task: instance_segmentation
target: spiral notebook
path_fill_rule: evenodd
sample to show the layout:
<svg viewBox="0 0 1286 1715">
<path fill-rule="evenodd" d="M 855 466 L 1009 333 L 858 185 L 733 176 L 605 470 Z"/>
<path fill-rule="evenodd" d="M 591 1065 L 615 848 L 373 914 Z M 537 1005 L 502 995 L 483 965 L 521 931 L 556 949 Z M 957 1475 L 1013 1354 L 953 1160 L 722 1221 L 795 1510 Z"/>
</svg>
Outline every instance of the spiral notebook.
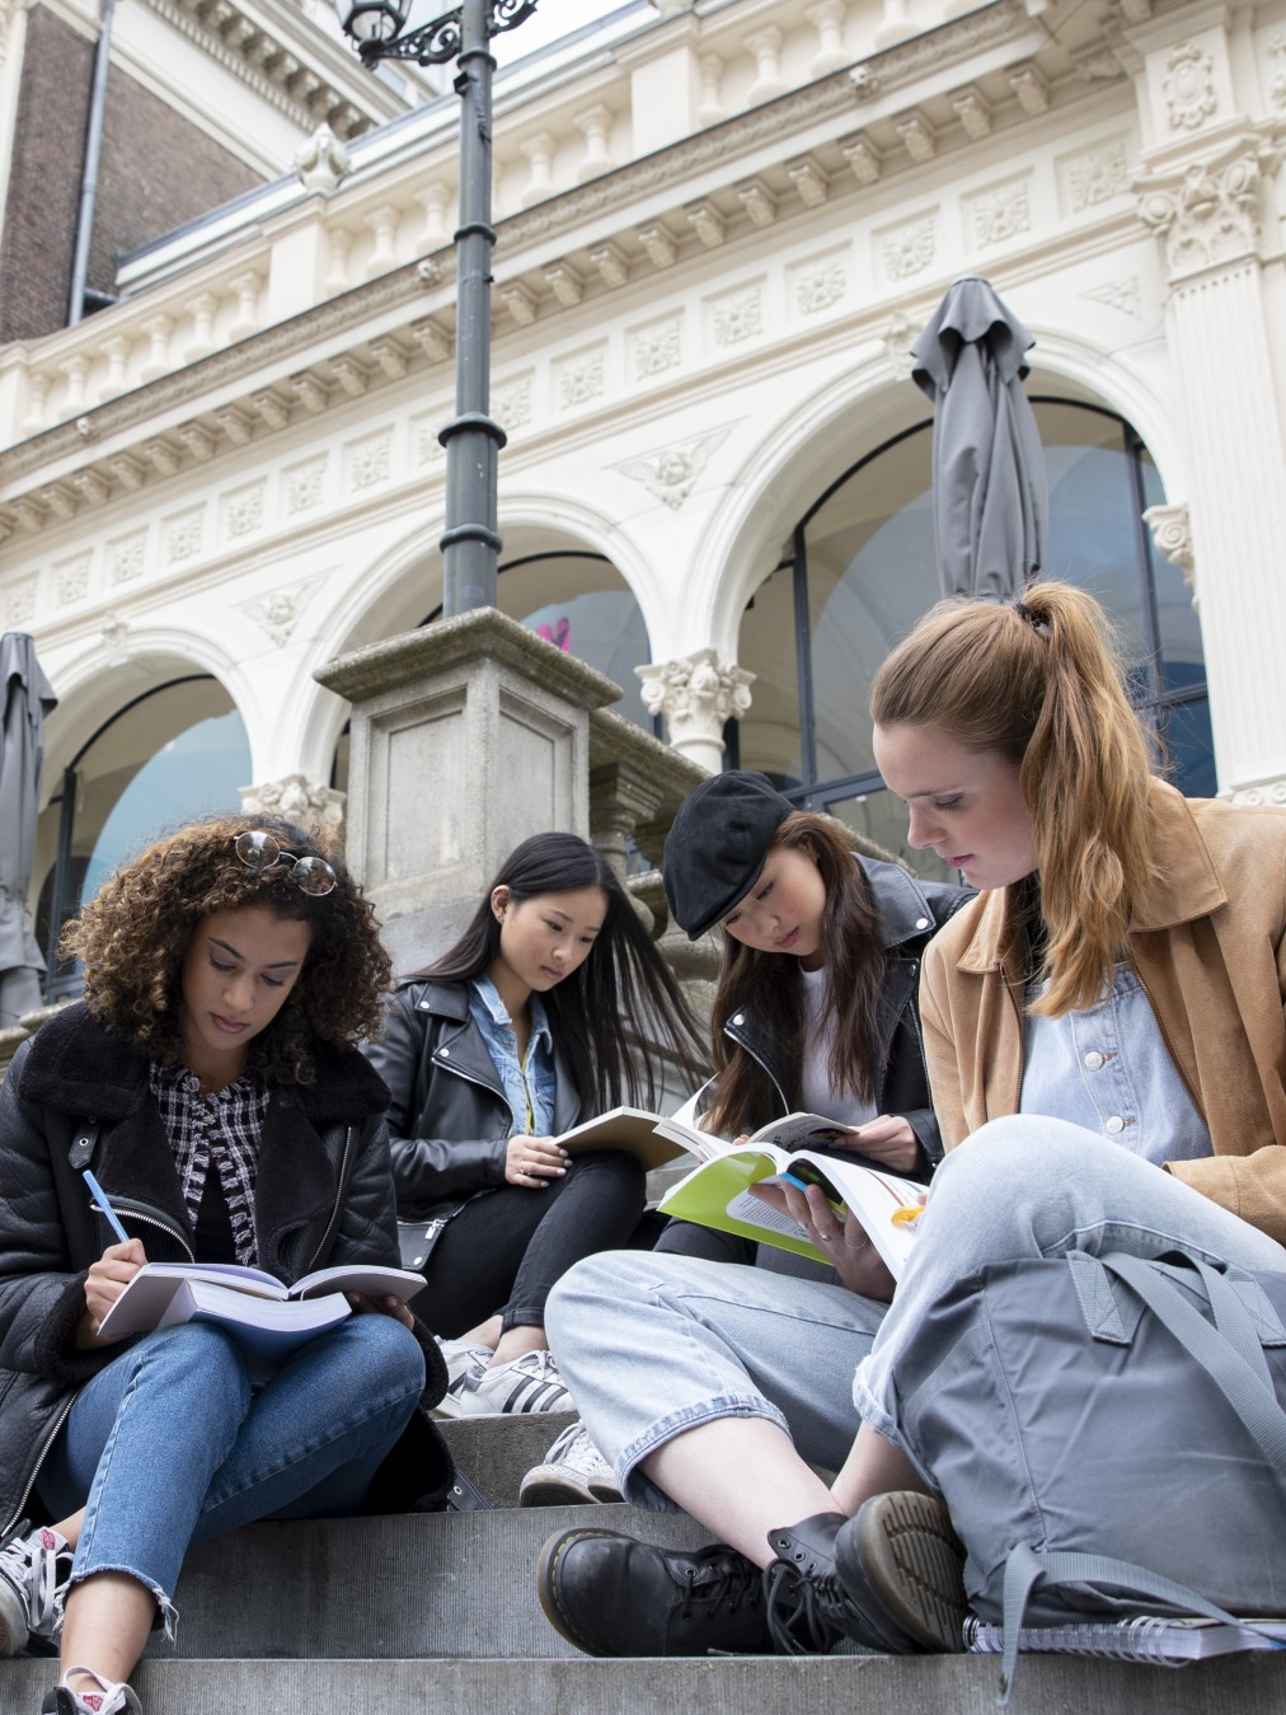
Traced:
<svg viewBox="0 0 1286 1715">
<path fill-rule="evenodd" d="M 1286 1648 L 1286 1618 L 1248 1618 L 1245 1627 L 1207 1619 L 1139 1616 L 1117 1622 L 1024 1629 L 1019 1634 L 1019 1653 L 1064 1653 L 1178 1667 L 1232 1653 Z M 971 1618 L 964 1625 L 965 1650 L 974 1653 L 1002 1655 L 1004 1646 L 1003 1628 Z"/>
</svg>

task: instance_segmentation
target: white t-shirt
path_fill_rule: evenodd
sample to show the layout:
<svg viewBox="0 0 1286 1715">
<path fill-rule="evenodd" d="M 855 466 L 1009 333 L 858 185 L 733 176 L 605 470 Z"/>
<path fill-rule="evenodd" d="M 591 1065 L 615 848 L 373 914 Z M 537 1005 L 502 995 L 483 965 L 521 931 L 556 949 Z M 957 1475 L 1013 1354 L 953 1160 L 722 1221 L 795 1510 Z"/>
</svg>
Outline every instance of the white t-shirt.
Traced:
<svg viewBox="0 0 1286 1715">
<path fill-rule="evenodd" d="M 829 1064 L 834 1025 L 823 1028 L 820 1021 L 825 998 L 826 968 L 815 971 L 801 968 L 804 984 L 805 1008 L 805 1027 L 802 1078 L 802 1102 L 804 1110 L 843 1124 L 860 1125 L 876 1117 L 878 1111 L 873 1101 L 861 1100 L 853 1092 L 836 1093 L 830 1083 Z"/>
</svg>

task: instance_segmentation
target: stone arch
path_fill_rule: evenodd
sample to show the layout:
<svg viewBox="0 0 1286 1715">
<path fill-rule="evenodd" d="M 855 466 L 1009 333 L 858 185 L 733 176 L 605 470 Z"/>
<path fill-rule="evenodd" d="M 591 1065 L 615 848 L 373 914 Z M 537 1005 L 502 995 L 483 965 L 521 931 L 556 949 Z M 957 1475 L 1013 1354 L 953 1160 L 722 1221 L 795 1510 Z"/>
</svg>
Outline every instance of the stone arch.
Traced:
<svg viewBox="0 0 1286 1715">
<path fill-rule="evenodd" d="M 412 629 L 441 601 L 442 567 L 437 542 L 445 521 L 438 512 L 383 551 L 353 583 L 321 623 L 315 649 L 297 671 L 286 706 L 297 712 L 290 732 L 278 738 L 277 753 L 285 751 L 299 759 L 292 766 L 323 784 L 329 779 L 330 761 L 347 717 L 347 704 L 312 679 L 314 666 L 360 646 Z M 501 492 L 501 528 L 505 544 L 501 562 L 557 547 L 571 547 L 601 554 L 610 561 L 637 600 L 650 636 L 654 636 L 665 596 L 659 577 L 639 547 L 607 514 L 572 496 L 513 487 Z"/>
<path fill-rule="evenodd" d="M 747 602 L 778 560 L 782 544 L 806 509 L 859 455 L 932 413 L 929 403 L 881 352 L 871 351 L 846 373 L 826 381 L 765 435 L 745 459 L 729 485 L 727 502 L 713 515 L 696 550 L 693 563 L 711 565 L 714 574 L 695 585 L 696 609 L 689 612 L 688 630 L 696 639 L 713 643 L 721 659 L 736 661 L 741 616 Z M 1127 419 L 1149 447 L 1169 497 L 1183 496 L 1183 455 L 1174 408 L 1137 369 L 1122 363 L 1116 354 L 1076 333 L 1027 318 L 1036 340 L 1029 390 L 1043 393 L 1053 383 L 1071 399 L 1104 405 Z"/>
</svg>

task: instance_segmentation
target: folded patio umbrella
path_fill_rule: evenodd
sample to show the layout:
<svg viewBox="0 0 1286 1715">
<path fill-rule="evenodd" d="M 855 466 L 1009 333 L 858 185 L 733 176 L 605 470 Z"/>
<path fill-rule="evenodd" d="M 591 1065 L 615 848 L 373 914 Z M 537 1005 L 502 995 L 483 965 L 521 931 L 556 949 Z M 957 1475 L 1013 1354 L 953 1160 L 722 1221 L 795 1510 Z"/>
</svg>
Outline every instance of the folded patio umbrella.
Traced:
<svg viewBox="0 0 1286 1715">
<path fill-rule="evenodd" d="M 984 279 L 969 277 L 954 282 L 913 347 L 915 381 L 934 403 L 933 464 L 933 512 L 940 579 L 944 595 L 1013 599 L 1040 572 L 1045 559 L 1049 509 L 1047 476 L 1038 427 L 1021 383 L 1029 371 L 1023 357 L 1035 340 Z"/>
<path fill-rule="evenodd" d="M 0 1029 L 14 1025 L 20 1016 L 42 1005 L 40 977 L 45 967 L 26 907 L 33 867 L 45 717 L 56 707 L 57 699 L 37 660 L 32 639 L 26 633 L 12 632 L 0 636 L 0 693 L 4 723 L 0 727 Z"/>
</svg>

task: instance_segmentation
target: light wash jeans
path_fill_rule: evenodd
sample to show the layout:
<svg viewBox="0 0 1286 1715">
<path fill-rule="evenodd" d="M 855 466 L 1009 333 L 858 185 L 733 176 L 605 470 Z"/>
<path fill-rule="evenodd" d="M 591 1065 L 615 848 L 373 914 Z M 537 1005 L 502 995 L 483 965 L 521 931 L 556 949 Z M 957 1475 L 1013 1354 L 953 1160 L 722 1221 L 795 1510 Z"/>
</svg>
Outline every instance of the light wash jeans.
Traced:
<svg viewBox="0 0 1286 1715">
<path fill-rule="evenodd" d="M 858 1369 L 852 1391 L 859 1417 L 914 1458 L 898 1431 L 897 1367 L 901 1355 L 930 1308 L 962 1279 L 1005 1262 L 1063 1256 L 1074 1249 L 1095 1255 L 1116 1250 L 1150 1260 L 1173 1253 L 1251 1270 L 1286 1271 L 1286 1249 L 1262 1232 L 1123 1146 L 1068 1121 L 1020 1114 L 989 1122 L 948 1155 L 935 1174 L 926 1211 L 919 1221 L 914 1249 L 873 1347 Z"/>
<path fill-rule="evenodd" d="M 99 1572 L 129 1573 L 153 1593 L 169 1637 L 176 1619 L 171 1598 L 188 1546 L 263 1518 L 347 1517 L 359 1511 L 374 1475 L 412 1416 L 424 1386 L 424 1355 L 411 1332 L 389 1316 L 357 1314 L 298 1349 L 257 1392 L 236 1342 L 218 1326 L 197 1322 L 157 1331 L 105 1367 L 82 1389 L 39 1477 L 40 1496 L 56 1521 L 88 1504 L 72 1572 L 73 1583 Z"/>
<path fill-rule="evenodd" d="M 887 1307 L 858 1297 L 840 1285 L 777 1274 L 758 1267 L 655 1252 L 603 1252 L 577 1264 L 557 1283 L 546 1305 L 546 1329 L 561 1371 L 596 1444 L 611 1463 L 626 1499 L 661 1511 L 673 1505 L 637 1466 L 671 1438 L 713 1419 L 732 1416 L 763 1417 L 785 1430 L 808 1461 L 835 1469 L 843 1462 L 858 1424 L 850 1387 L 854 1367 L 866 1356 Z"/>
<path fill-rule="evenodd" d="M 560 1280 L 546 1307 L 550 1343 L 587 1426 L 630 1500 L 657 1508 L 670 1505 L 636 1466 L 669 1440 L 702 1423 L 725 1416 L 760 1416 L 786 1429 L 808 1461 L 837 1469 L 863 1420 L 900 1446 L 896 1374 L 899 1355 L 933 1303 L 964 1277 L 1008 1260 L 1120 1249 L 1148 1258 L 1175 1251 L 1255 1270 L 1286 1270 L 1286 1250 L 1267 1236 L 1119 1144 L 1062 1121 L 1027 1114 L 990 1122 L 949 1155 L 936 1172 L 912 1256 L 890 1307 L 871 1302 L 836 1286 L 678 1255 L 606 1253 L 581 1262 Z"/>
</svg>

